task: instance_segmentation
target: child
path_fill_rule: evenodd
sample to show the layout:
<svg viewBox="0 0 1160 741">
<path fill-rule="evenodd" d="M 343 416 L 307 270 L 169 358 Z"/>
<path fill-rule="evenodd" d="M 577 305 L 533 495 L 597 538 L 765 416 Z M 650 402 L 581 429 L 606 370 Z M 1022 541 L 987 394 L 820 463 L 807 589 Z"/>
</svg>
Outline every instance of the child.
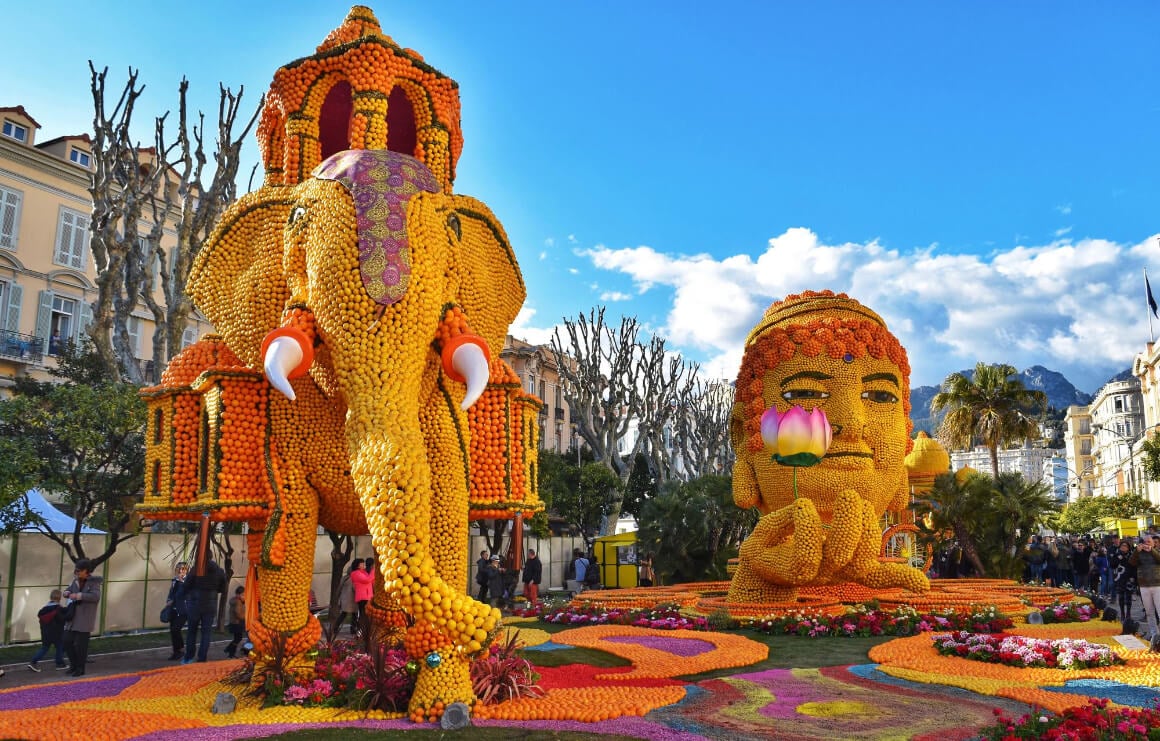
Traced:
<svg viewBox="0 0 1160 741">
<path fill-rule="evenodd" d="M 228 626 L 232 633 L 232 639 L 225 649 L 226 654 L 231 658 L 236 658 L 236 651 L 244 636 L 246 607 L 245 603 L 243 586 L 237 586 L 234 595 L 228 602 L 229 616 L 229 622 Z"/>
<path fill-rule="evenodd" d="M 60 603 L 62 595 L 61 589 L 55 589 L 50 592 L 50 601 L 38 611 L 38 617 L 40 628 L 42 645 L 36 652 L 29 663 L 28 668 L 36 673 L 41 671 L 37 664 L 47 653 L 50 647 L 55 647 L 55 661 L 57 668 L 62 669 L 68 666 L 64 659 L 63 639 L 64 619 L 63 610 Z"/>
</svg>

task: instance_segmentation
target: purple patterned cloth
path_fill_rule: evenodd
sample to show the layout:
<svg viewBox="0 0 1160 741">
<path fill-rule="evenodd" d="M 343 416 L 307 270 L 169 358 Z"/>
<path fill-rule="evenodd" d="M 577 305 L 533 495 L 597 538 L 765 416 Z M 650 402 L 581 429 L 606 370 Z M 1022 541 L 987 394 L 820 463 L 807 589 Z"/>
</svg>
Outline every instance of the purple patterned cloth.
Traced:
<svg viewBox="0 0 1160 741">
<path fill-rule="evenodd" d="M 412 261 L 405 220 L 407 204 L 411 197 L 420 192 L 440 193 L 440 187 L 435 177 L 425 165 L 413 157 L 387 150 L 348 150 L 332 155 L 317 166 L 311 175 L 319 179 L 337 181 L 347 188 L 354 202 L 359 253 L 360 273 L 365 290 L 376 303 L 389 306 L 403 297 L 409 283 Z"/>
<path fill-rule="evenodd" d="M 652 649 L 666 652 L 677 656 L 686 657 L 695 656 L 715 649 L 715 644 L 704 640 L 656 636 L 613 636 L 602 639 L 609 642 L 640 645 Z"/>
</svg>

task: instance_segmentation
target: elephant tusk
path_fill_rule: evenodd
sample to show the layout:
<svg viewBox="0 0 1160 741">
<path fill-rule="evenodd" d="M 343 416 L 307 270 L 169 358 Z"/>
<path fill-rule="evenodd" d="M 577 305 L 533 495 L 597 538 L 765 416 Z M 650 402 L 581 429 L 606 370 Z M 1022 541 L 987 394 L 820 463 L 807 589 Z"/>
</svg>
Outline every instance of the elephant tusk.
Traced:
<svg viewBox="0 0 1160 741">
<path fill-rule="evenodd" d="M 490 377 L 489 361 L 484 349 L 474 342 L 465 342 L 454 349 L 452 356 L 451 365 L 457 375 L 463 378 L 467 388 L 464 398 L 461 404 L 461 409 L 466 410 L 477 401 L 485 390 Z"/>
<path fill-rule="evenodd" d="M 295 393 L 289 381 L 289 374 L 300 365 L 303 359 L 303 352 L 300 344 L 294 338 L 283 336 L 274 338 L 269 344 L 265 352 L 264 361 L 264 374 L 271 385 L 292 401 L 296 398 Z"/>
</svg>

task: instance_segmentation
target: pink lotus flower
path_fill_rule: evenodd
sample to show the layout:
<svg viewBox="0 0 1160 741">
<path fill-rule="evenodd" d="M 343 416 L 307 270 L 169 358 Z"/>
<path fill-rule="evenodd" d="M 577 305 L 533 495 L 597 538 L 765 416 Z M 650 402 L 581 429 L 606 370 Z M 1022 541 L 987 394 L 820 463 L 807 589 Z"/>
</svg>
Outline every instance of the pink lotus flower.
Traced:
<svg viewBox="0 0 1160 741">
<path fill-rule="evenodd" d="M 808 413 L 801 406 L 795 405 L 782 415 L 774 406 L 769 409 L 761 417 L 761 434 L 766 445 L 773 450 L 775 460 L 782 465 L 797 466 L 815 466 L 826 453 L 832 441 L 832 432 L 830 424 L 824 412 L 817 407 Z"/>
</svg>

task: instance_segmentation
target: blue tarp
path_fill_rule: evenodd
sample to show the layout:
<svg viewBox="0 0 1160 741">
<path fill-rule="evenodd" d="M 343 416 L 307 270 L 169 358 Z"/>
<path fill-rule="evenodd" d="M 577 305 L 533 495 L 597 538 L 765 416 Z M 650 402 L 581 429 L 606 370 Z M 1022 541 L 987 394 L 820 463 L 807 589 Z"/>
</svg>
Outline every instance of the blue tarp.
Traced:
<svg viewBox="0 0 1160 741">
<path fill-rule="evenodd" d="M 76 524 L 75 519 L 59 510 L 45 499 L 41 492 L 37 489 L 30 489 L 24 496 L 28 509 L 40 516 L 51 530 L 59 534 L 71 534 Z M 82 525 L 80 533 L 85 534 L 104 534 L 104 531 Z M 23 532 L 41 532 L 40 528 L 32 524 L 23 527 Z"/>
</svg>

